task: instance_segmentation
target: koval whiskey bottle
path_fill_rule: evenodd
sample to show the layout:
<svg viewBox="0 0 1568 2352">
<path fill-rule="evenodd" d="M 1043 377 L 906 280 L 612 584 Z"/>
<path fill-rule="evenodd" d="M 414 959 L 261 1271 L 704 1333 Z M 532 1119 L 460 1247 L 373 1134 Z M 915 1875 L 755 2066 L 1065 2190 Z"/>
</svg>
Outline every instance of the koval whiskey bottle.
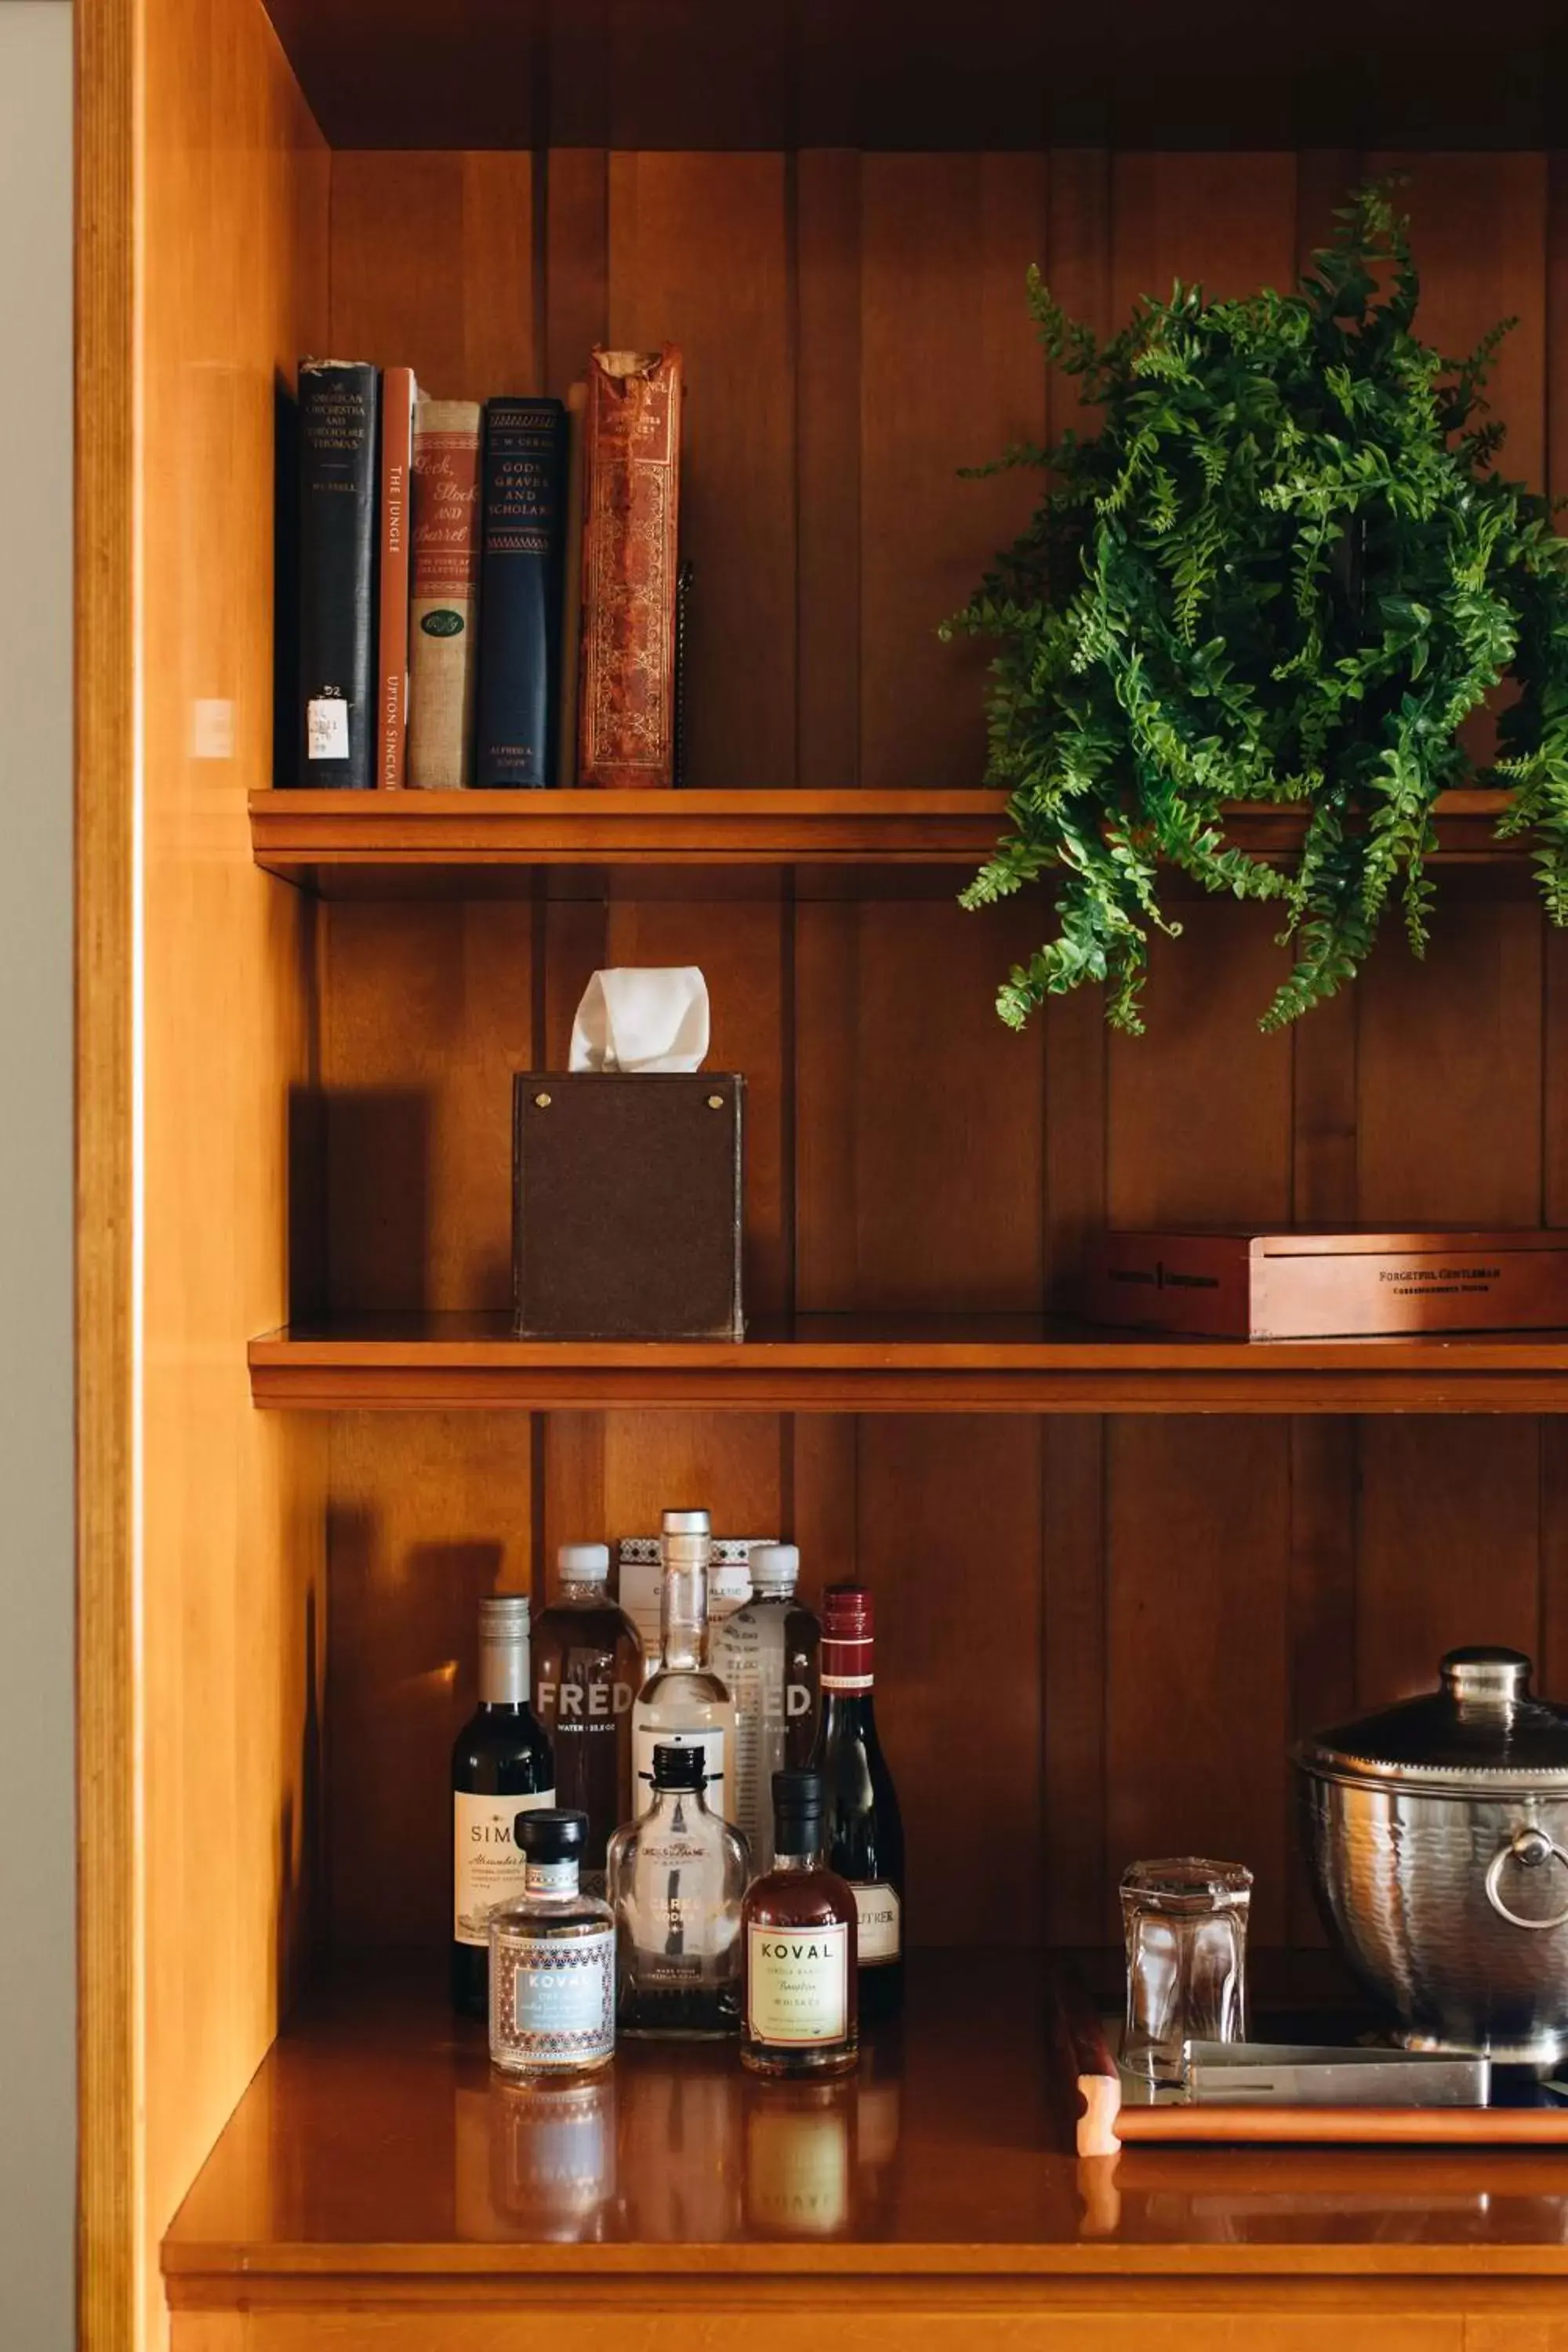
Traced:
<svg viewBox="0 0 1568 2352">
<path fill-rule="evenodd" d="M 773 1870 L 752 1882 L 742 1909 L 744 1963 L 742 2060 L 749 2071 L 773 2075 L 838 2074 L 855 2066 L 858 2049 L 856 1896 L 849 1885 L 822 1861 L 825 1791 L 818 1771 L 785 1769 L 773 1778 L 775 1862 Z"/>
<path fill-rule="evenodd" d="M 525 2078 L 570 2078 L 606 2065 L 614 2052 L 614 1925 L 607 1904 L 579 1890 L 579 1867 L 586 1839 L 587 1818 L 579 1811 L 550 1809 L 518 1813 L 515 1838 L 525 1862 L 522 1891 L 489 1913 L 489 2042 L 492 2063 L 504 2073 Z"/>
<path fill-rule="evenodd" d="M 741 1906 L 749 1874 L 745 1839 L 704 1802 L 704 1759 L 700 1748 L 658 1744 L 653 1750 L 653 1800 L 648 1811 L 616 1832 L 609 1850 L 608 1891 L 617 1927 L 617 2023 L 625 2033 L 703 2038 L 733 2032 L 739 2028 Z"/>
<path fill-rule="evenodd" d="M 814 1763 L 823 1775 L 826 1795 L 825 1853 L 830 1865 L 854 1887 L 858 1909 L 859 2003 L 861 2017 L 869 2022 L 897 2015 L 902 2002 L 904 1843 L 898 1797 L 879 1744 L 874 1711 L 874 1623 L 872 1597 L 866 1586 L 847 1581 L 828 1588 L 824 1597 L 821 1661 L 821 1711 Z"/>
<path fill-rule="evenodd" d="M 734 1819 L 730 1769 L 736 1739 L 736 1714 L 730 1688 L 709 1664 L 708 1573 L 711 1539 L 708 1512 L 700 1510 L 666 1510 L 662 1517 L 661 1656 L 649 1673 L 633 1709 L 633 1813 L 645 1810 L 653 1797 L 653 1748 L 658 1744 L 698 1747 L 703 1754 L 710 1808 Z"/>
<path fill-rule="evenodd" d="M 455 2008 L 481 2019 L 487 2014 L 488 1916 L 493 1906 L 521 1890 L 525 1865 L 515 1843 L 514 1825 L 521 1810 L 554 1804 L 552 1750 L 530 1706 L 529 1601 L 526 1596 L 505 1595 L 480 1601 L 479 1631 L 479 1705 L 454 1744 L 451 1765 L 454 1845 L 451 1990 Z"/>
<path fill-rule="evenodd" d="M 714 1664 L 736 1701 L 738 1726 L 731 1816 L 748 1839 L 753 1873 L 767 1871 L 773 1862 L 773 1773 L 787 1765 L 805 1766 L 810 1761 L 816 1735 L 820 1628 L 816 1616 L 795 1596 L 800 1555 L 795 1545 L 768 1543 L 752 1547 L 750 1564 L 752 1598 L 714 1629 L 711 1644 Z"/>
<path fill-rule="evenodd" d="M 604 1543 L 568 1543 L 557 1550 L 557 1594 L 536 1621 L 532 1641 L 534 1706 L 553 1747 L 557 1802 L 584 1811 L 589 1824 L 582 1883 L 589 1892 L 603 1893 L 606 1850 L 611 1834 L 632 1812 L 632 1710 L 644 1677 L 642 1647 L 633 1622 L 608 1593 L 609 1549 Z"/>
</svg>

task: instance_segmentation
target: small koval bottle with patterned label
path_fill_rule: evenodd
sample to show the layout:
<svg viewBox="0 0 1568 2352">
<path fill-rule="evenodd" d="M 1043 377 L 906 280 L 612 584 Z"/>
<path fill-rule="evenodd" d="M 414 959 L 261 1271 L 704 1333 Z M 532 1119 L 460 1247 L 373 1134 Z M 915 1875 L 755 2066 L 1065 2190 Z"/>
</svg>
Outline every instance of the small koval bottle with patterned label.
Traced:
<svg viewBox="0 0 1568 2352">
<path fill-rule="evenodd" d="M 742 2060 L 752 2072 L 776 2076 L 842 2074 L 855 2066 L 858 2053 L 857 1906 L 854 1890 L 822 1861 L 824 1783 L 816 1770 L 786 1769 L 773 1776 L 774 1866 L 751 1885 L 742 1907 L 743 1988 Z"/>
<path fill-rule="evenodd" d="M 514 1840 L 514 1822 L 521 1810 L 555 1804 L 552 1749 L 531 1706 L 529 1600 L 523 1595 L 503 1595 L 480 1601 L 479 1633 L 479 1705 L 454 1743 L 451 1764 L 454 1840 L 454 1915 L 451 1973 L 452 2000 L 457 2010 L 482 2020 L 487 2015 L 488 1918 L 490 1908 L 521 1890 L 524 1867 Z"/>
<path fill-rule="evenodd" d="M 611 2062 L 615 2039 L 615 1927 L 609 1905 L 579 1890 L 579 1872 L 589 1827 L 582 1811 L 552 1809 L 518 1813 L 513 1831 L 526 1870 L 522 1892 L 489 1914 L 489 2042 L 492 2063 L 508 2074 L 527 2079 L 563 2079 L 595 2072 Z"/>
<path fill-rule="evenodd" d="M 709 1515 L 704 1509 L 669 1509 L 662 1514 L 661 1653 L 649 1672 L 633 1708 L 633 1814 L 646 1812 L 653 1799 L 653 1752 L 656 1745 L 696 1747 L 702 1751 L 709 1805 L 732 1822 L 735 1817 L 731 1767 L 736 1743 L 736 1711 L 730 1687 L 709 1663 L 708 1584 L 712 1541 Z"/>
<path fill-rule="evenodd" d="M 864 1585 L 843 1581 L 825 1592 L 821 1652 L 821 1706 L 814 1763 L 823 1775 L 826 1792 L 825 1853 L 828 1864 L 853 1886 L 858 1908 L 859 2013 L 868 2023 L 897 2015 L 902 2004 L 904 1843 L 898 1797 L 879 1738 L 874 1708 L 874 1623 L 872 1596 Z"/>
</svg>

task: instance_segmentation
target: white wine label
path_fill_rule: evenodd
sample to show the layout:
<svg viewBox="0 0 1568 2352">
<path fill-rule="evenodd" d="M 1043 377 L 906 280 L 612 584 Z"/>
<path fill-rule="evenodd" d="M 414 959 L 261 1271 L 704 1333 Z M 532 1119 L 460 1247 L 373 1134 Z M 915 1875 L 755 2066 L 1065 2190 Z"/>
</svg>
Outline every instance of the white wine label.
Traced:
<svg viewBox="0 0 1568 2352">
<path fill-rule="evenodd" d="M 488 1943 L 488 1917 L 492 1907 L 524 1892 L 527 1866 L 514 1842 L 513 1826 L 518 1812 L 554 1806 L 554 1789 L 531 1795 L 501 1796 L 454 1791 L 454 1940 L 480 1948 Z"/>
<path fill-rule="evenodd" d="M 750 1926 L 748 1935 L 746 1992 L 748 2028 L 752 2039 L 770 2044 L 795 2045 L 830 2043 L 842 2040 L 847 2029 L 848 1929 L 845 1924 L 834 1923 L 793 1929 Z"/>
<path fill-rule="evenodd" d="M 613 2047 L 615 1929 L 607 1925 L 582 1934 L 537 1941 L 508 1936 L 500 1940 L 497 1956 L 510 1997 L 502 2011 L 502 2038 L 507 2049 L 538 2065 L 574 2066 L 607 2054 Z"/>
<path fill-rule="evenodd" d="M 641 1811 L 647 1810 L 652 1787 L 654 1748 L 658 1746 L 702 1748 L 709 1785 L 706 1793 L 709 1809 L 715 1813 L 728 1812 L 724 1778 L 726 1759 L 726 1735 L 723 1727 L 697 1730 L 659 1728 L 639 1726 L 634 1729 L 634 1801 Z"/>
<path fill-rule="evenodd" d="M 854 1883 L 853 1887 L 858 1911 L 858 1961 L 861 1967 L 889 1963 L 900 1959 L 901 1948 L 901 1901 L 896 1890 L 887 1883 Z"/>
<path fill-rule="evenodd" d="M 328 697 L 310 699 L 307 705 L 307 756 L 310 761 L 346 758 L 350 755 L 349 704 L 344 698 Z"/>
</svg>

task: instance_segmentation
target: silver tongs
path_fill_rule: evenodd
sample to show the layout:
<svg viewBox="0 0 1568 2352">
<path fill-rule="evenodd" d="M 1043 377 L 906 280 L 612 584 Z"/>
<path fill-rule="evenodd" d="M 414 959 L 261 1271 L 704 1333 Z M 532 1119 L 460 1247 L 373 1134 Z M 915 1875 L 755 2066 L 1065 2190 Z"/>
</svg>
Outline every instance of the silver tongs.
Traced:
<svg viewBox="0 0 1568 2352">
<path fill-rule="evenodd" d="M 1190 2041 L 1185 2044 L 1183 2085 L 1192 2102 L 1267 2105 L 1405 2106 L 1480 2106 L 1489 2101 L 1491 2063 L 1485 2056 L 1458 2056 L 1370 2048 Z"/>
</svg>

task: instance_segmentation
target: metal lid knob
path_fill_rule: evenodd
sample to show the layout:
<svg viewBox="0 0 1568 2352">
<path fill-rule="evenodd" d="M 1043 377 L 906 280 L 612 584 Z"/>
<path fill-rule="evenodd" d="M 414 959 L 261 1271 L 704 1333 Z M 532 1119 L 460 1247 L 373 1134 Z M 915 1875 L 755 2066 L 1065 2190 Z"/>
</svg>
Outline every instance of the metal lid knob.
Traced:
<svg viewBox="0 0 1568 2352">
<path fill-rule="evenodd" d="M 1460 1707 L 1505 1708 L 1518 1706 L 1529 1697 L 1531 1663 L 1527 1654 L 1501 1646 L 1474 1645 L 1450 1651 L 1440 1662 L 1444 1692 Z"/>
</svg>

